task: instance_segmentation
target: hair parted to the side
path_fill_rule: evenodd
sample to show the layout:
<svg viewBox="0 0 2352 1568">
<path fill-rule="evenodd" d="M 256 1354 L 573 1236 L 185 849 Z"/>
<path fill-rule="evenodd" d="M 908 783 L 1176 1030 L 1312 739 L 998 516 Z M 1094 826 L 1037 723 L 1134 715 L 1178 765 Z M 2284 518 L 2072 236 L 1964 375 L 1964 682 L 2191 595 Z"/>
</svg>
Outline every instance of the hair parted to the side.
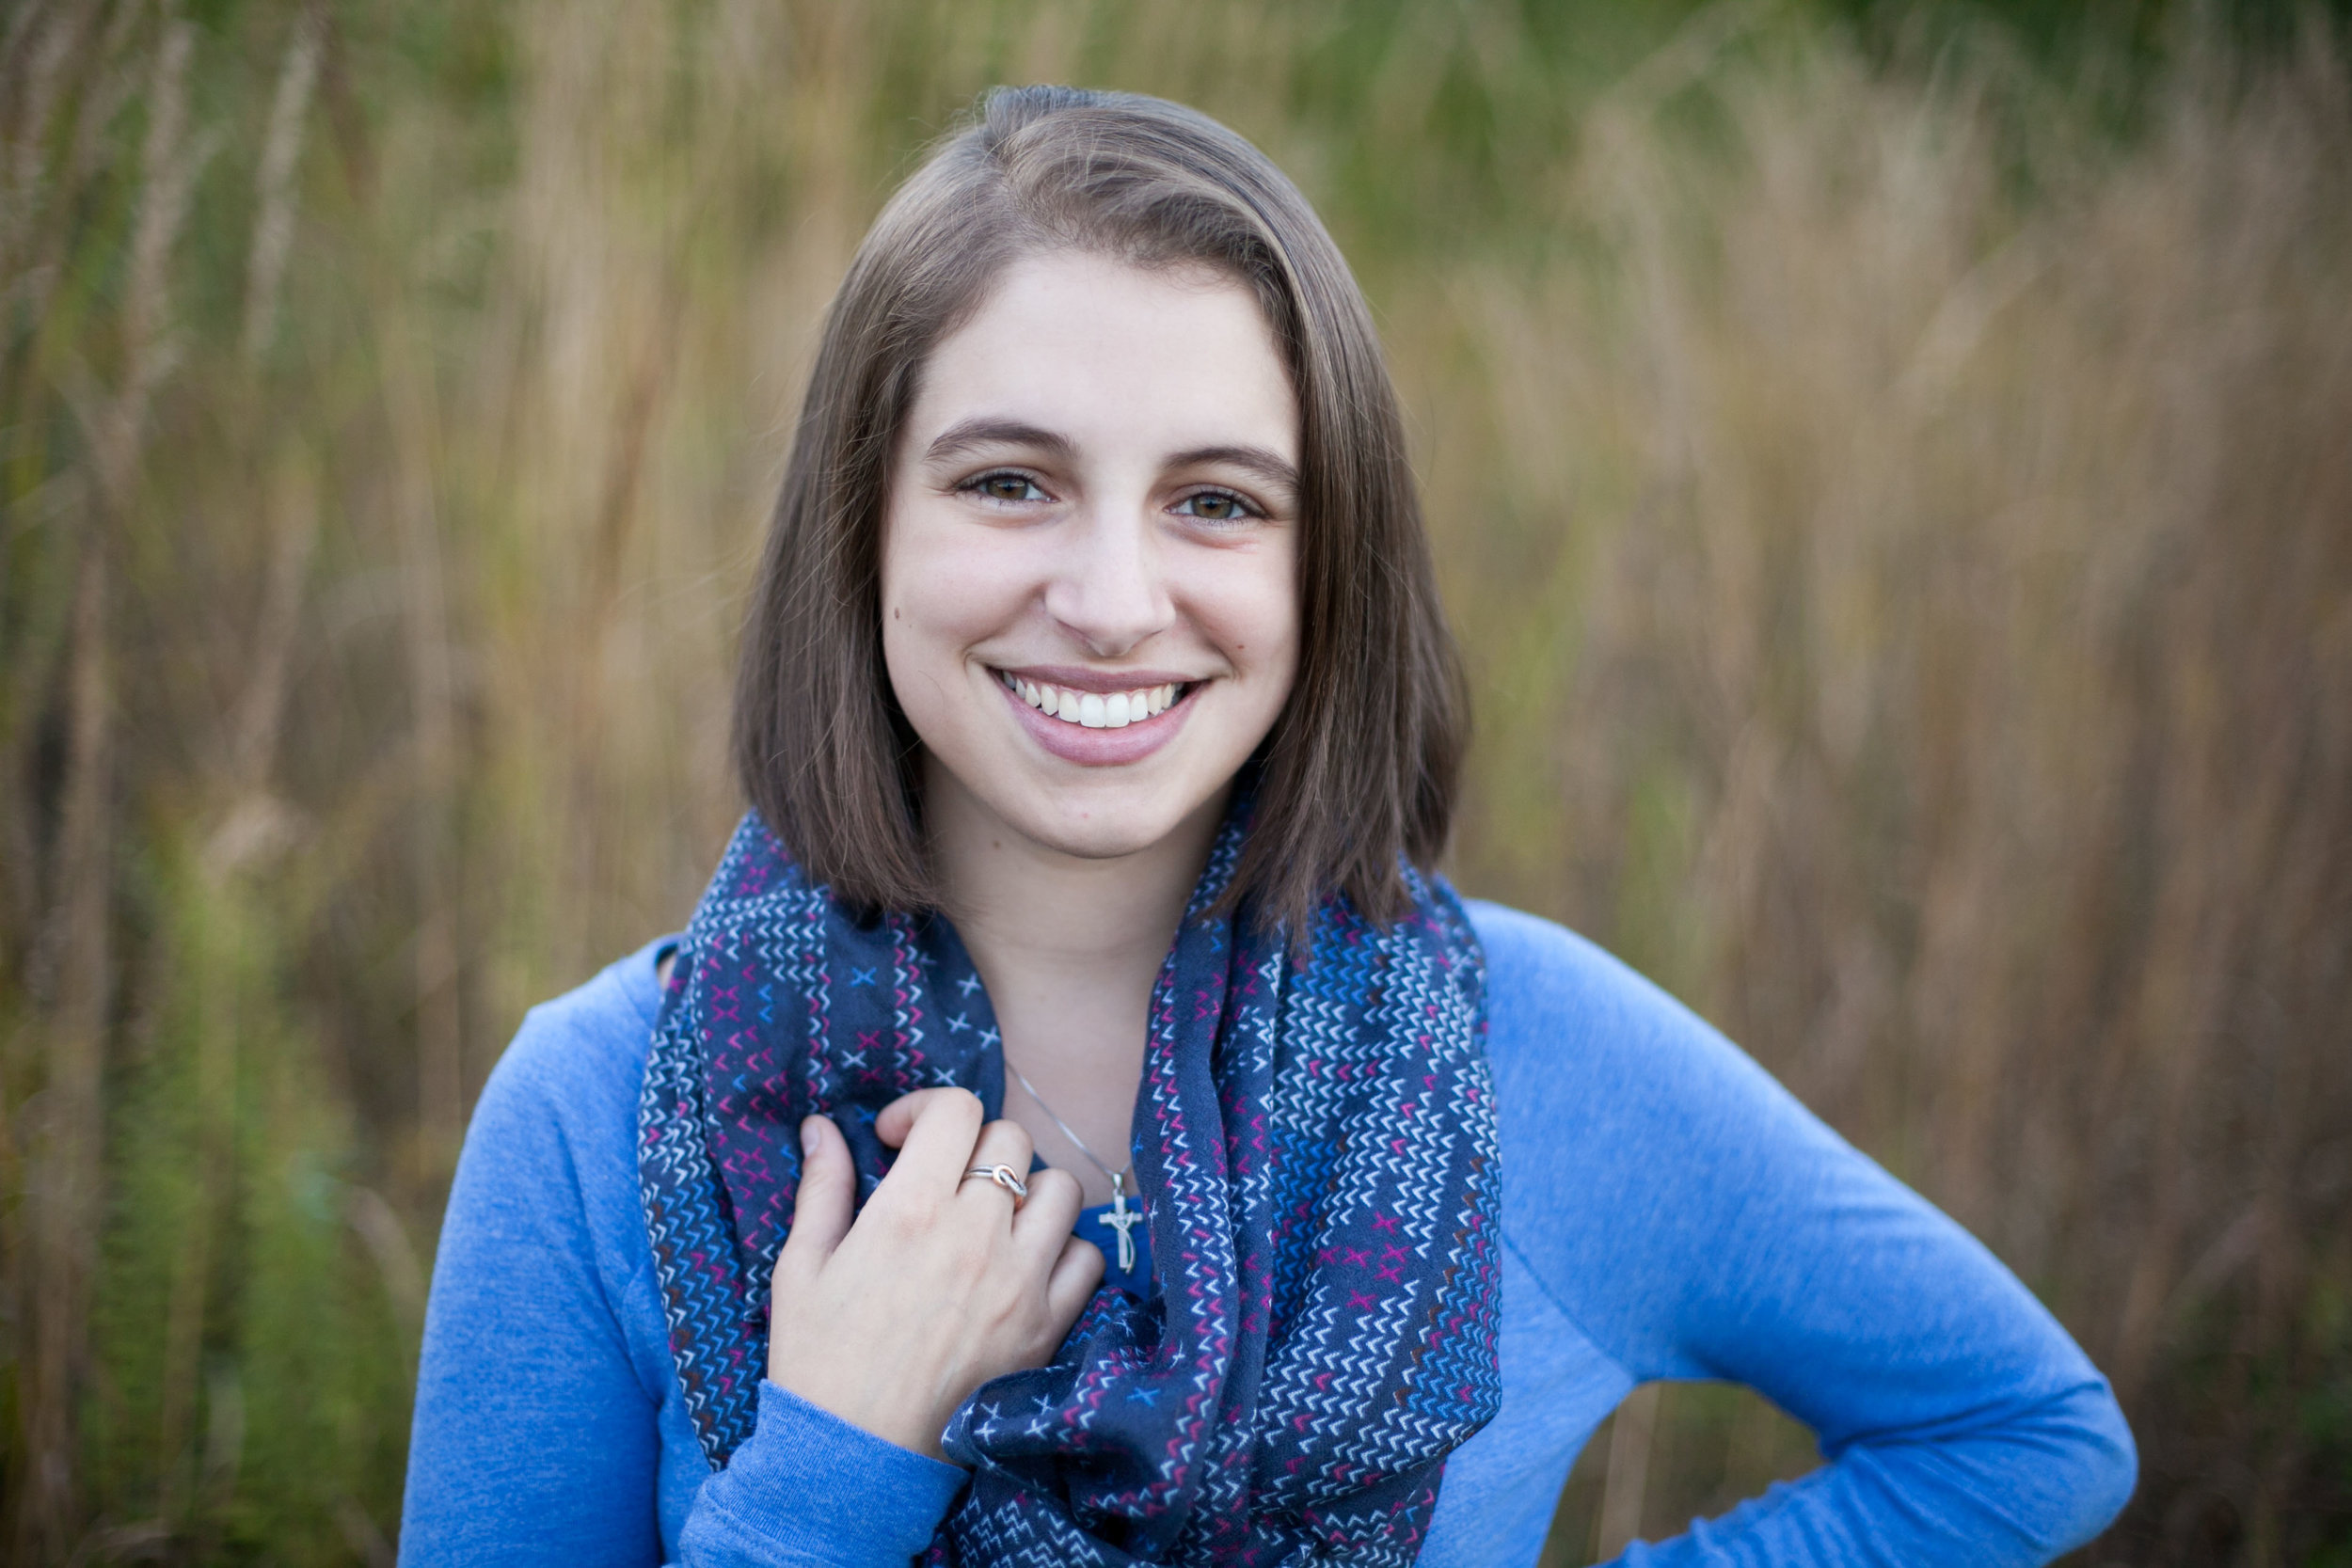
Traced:
<svg viewBox="0 0 2352 1568">
<path fill-rule="evenodd" d="M 1289 367 L 1301 415 L 1300 655 L 1295 688 L 1258 756 L 1257 823 L 1228 895 L 1298 931 L 1314 904 L 1334 891 L 1383 924 L 1408 907 L 1397 857 L 1429 866 L 1446 841 L 1468 725 L 1466 684 L 1438 601 L 1394 394 L 1365 301 L 1338 249 L 1297 188 L 1247 140 L 1193 109 L 1141 95 L 1038 87 L 992 90 L 885 205 L 853 259 L 824 328 L 745 625 L 734 718 L 734 758 L 748 800 L 812 878 L 855 907 L 915 910 L 935 899 L 919 827 L 917 741 L 892 694 L 882 655 L 878 580 L 888 466 L 928 355 L 974 310 L 1009 261 L 1044 251 L 1078 248 L 1152 267 L 1206 263 L 1251 287 Z"/>
</svg>

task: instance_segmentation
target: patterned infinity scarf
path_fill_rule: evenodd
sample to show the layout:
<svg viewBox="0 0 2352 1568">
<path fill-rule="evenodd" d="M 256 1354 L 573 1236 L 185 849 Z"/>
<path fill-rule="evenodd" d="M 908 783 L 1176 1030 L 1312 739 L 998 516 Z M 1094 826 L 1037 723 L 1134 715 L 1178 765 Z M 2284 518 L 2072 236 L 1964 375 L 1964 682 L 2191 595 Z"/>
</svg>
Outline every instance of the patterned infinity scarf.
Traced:
<svg viewBox="0 0 2352 1568">
<path fill-rule="evenodd" d="M 1411 1563 L 1433 1513 L 1444 1457 L 1499 1411 L 1496 1133 L 1486 1055 L 1483 952 L 1450 888 L 1407 870 L 1416 909 L 1384 934 L 1333 898 L 1315 915 L 1307 962 L 1293 961 L 1281 933 L 1204 914 L 1232 872 L 1247 830 L 1242 807 L 1225 824 L 1153 991 L 1133 1147 L 1159 1291 L 1149 1302 L 1105 1285 L 1047 1366 L 993 1379 L 954 1414 L 943 1448 L 973 1474 L 923 1560 L 936 1564 Z M 988 998 L 961 942 L 943 917 L 888 915 L 861 925 L 808 882 L 755 816 L 746 816 L 689 926 L 658 1022 L 641 1105 L 641 1186 L 684 1398 L 714 1469 L 751 1433 L 765 1356 L 770 1274 L 792 1212 L 801 1117 L 821 1111 L 844 1129 L 868 1195 L 892 1158 L 872 1132 L 878 1109 L 913 1088 L 962 1084 L 1000 1116 L 1004 1062 Z"/>
</svg>

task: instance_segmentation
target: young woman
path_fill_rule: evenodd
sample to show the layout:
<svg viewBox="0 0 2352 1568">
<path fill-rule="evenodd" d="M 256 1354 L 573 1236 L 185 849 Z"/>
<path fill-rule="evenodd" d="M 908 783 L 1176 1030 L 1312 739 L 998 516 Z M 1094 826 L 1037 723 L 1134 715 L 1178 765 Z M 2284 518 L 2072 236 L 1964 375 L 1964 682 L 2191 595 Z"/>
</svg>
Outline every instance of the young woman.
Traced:
<svg viewBox="0 0 2352 1568">
<path fill-rule="evenodd" d="M 1385 370 L 1353 278 L 1296 189 L 1239 137 L 1154 99 L 1036 88 L 994 93 L 889 204 L 858 253 L 829 318 L 748 623 L 738 694 L 737 763 L 752 806 L 683 938 L 655 942 L 530 1018 L 490 1081 L 470 1129 L 435 1264 L 401 1547 L 407 1562 L 1532 1564 L 1578 1447 L 1628 1389 L 1650 1378 L 1736 1378 L 1815 1427 L 1828 1463 L 1809 1478 L 1631 1559 L 1653 1562 L 2040 1562 L 2090 1537 L 2130 1491 L 2134 1450 L 2106 1384 L 2050 1317 L 1982 1247 L 1813 1119 L 1736 1050 L 1656 989 L 1557 926 L 1456 897 L 1430 869 L 1447 831 L 1465 717 Z"/>
</svg>

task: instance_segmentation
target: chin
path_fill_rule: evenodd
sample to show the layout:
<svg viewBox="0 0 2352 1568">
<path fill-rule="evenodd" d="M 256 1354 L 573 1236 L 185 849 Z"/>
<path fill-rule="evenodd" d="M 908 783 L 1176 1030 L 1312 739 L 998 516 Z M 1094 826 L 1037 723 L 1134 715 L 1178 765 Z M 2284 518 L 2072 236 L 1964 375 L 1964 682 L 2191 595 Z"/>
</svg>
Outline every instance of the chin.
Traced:
<svg viewBox="0 0 2352 1568">
<path fill-rule="evenodd" d="M 1193 813 L 1182 806 L 1144 801 L 1100 801 L 1080 799 L 1055 810 L 1039 811 L 1033 802 L 1026 811 L 1005 814 L 1011 826 L 1041 847 L 1079 859 L 1113 860 L 1146 851 L 1167 840 Z"/>
</svg>

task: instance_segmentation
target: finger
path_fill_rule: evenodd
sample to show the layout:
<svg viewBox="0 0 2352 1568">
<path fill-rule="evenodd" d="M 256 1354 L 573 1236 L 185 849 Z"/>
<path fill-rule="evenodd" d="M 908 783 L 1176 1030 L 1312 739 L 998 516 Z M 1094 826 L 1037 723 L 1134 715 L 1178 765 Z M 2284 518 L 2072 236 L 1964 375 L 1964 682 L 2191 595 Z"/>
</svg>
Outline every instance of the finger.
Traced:
<svg viewBox="0 0 2352 1568">
<path fill-rule="evenodd" d="M 1001 1119 L 983 1126 L 958 1177 L 959 1196 L 967 1189 L 983 1189 L 975 1195 L 994 1200 L 995 1193 L 1015 1199 L 1007 1216 L 1023 1207 L 1016 1195 L 992 1181 L 970 1176 L 969 1172 L 1001 1164 L 1010 1169 L 1025 1185 L 1034 1149 L 1029 1133 L 1015 1122 Z"/>
<path fill-rule="evenodd" d="M 813 1115 L 803 1118 L 801 1129 L 803 1155 L 790 1227 L 776 1264 L 779 1273 L 788 1266 L 808 1276 L 823 1266 L 849 1231 L 854 1217 L 855 1169 L 845 1137 L 827 1117 Z"/>
<path fill-rule="evenodd" d="M 1073 1174 L 1055 1167 L 1035 1172 L 1028 1180 L 1029 1195 L 1014 1221 L 1014 1238 L 1020 1251 L 1041 1274 L 1056 1259 L 1063 1241 L 1069 1237 L 1084 1205 L 1082 1187 Z"/>
<path fill-rule="evenodd" d="M 893 1178 L 903 1169 L 914 1182 L 935 1190 L 951 1186 L 969 1164 L 967 1158 L 976 1143 L 984 1117 L 980 1100 L 967 1088 L 946 1086 L 915 1090 L 890 1102 L 877 1117 L 875 1126 L 880 1140 L 901 1150 L 892 1168 Z"/>
<path fill-rule="evenodd" d="M 1107 1267 L 1102 1251 L 1091 1243 L 1071 1234 L 1067 1236 L 1047 1283 L 1047 1304 L 1057 1339 L 1065 1334 L 1100 1287 Z"/>
<path fill-rule="evenodd" d="M 883 1107 L 877 1115 L 874 1125 L 877 1137 L 887 1146 L 899 1148 L 906 1143 L 911 1128 L 928 1113 L 944 1104 L 957 1104 L 972 1117 L 975 1132 L 984 1117 L 978 1097 L 968 1089 L 954 1085 L 938 1085 L 906 1092 Z"/>
</svg>

